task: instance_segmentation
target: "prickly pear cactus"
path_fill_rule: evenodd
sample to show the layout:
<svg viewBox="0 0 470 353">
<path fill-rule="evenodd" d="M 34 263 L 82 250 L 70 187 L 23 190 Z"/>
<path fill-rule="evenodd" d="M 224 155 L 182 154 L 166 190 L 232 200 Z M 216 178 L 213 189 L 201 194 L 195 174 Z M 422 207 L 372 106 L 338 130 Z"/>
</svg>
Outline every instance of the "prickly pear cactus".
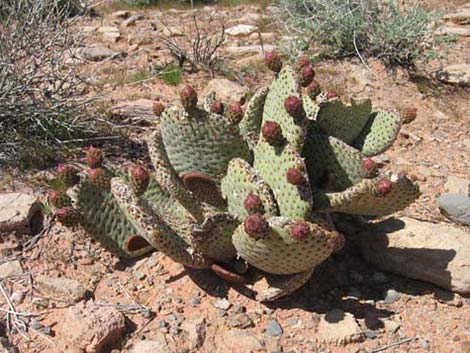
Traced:
<svg viewBox="0 0 470 353">
<path fill-rule="evenodd" d="M 66 226 L 81 225 L 92 236 L 119 256 L 138 256 L 154 248 L 186 266 L 211 269 L 224 279 L 243 283 L 247 277 L 258 278 L 252 289 L 258 300 L 269 301 L 288 295 L 306 283 L 316 267 L 344 245 L 345 238 L 335 230 L 330 213 L 344 213 L 374 216 L 383 216 L 405 208 L 420 194 L 417 188 L 405 175 L 391 176 L 379 170 L 372 157 L 386 150 L 393 144 L 401 125 L 399 115 L 393 111 L 373 111 L 370 100 L 343 102 L 335 92 L 321 92 L 320 86 L 314 79 L 315 73 L 309 61 L 303 58 L 292 67 L 284 65 L 276 53 L 268 53 L 265 62 L 276 74 L 270 87 L 260 89 L 248 103 L 244 112 L 239 104 L 230 105 L 217 99 L 217 93 L 212 92 L 199 104 L 196 90 L 188 85 L 180 92 L 181 107 L 158 106 L 159 123 L 147 139 L 153 170 L 136 165 L 123 172 L 107 166 L 100 149 L 90 148 L 87 152 L 88 171 L 80 172 L 74 167 L 60 165 L 57 176 L 64 188 L 50 193 L 49 202 L 56 207 L 56 218 Z"/>
</svg>

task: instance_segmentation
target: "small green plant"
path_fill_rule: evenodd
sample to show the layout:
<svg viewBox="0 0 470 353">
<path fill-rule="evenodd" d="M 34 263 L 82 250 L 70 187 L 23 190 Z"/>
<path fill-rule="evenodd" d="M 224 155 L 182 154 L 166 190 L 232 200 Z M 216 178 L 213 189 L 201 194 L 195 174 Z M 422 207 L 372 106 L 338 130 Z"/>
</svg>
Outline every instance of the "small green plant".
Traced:
<svg viewBox="0 0 470 353">
<path fill-rule="evenodd" d="M 435 14 L 417 5 L 400 8 L 395 0 L 382 3 L 374 0 L 278 0 L 277 5 L 279 16 L 288 29 L 299 38 L 308 41 L 316 41 L 328 48 L 335 57 L 343 57 L 355 55 L 362 57 L 378 57 L 389 67 L 401 66 L 413 70 L 417 62 L 425 57 L 426 43 L 432 41 L 432 37 L 429 26 Z"/>
<path fill-rule="evenodd" d="M 183 75 L 182 68 L 177 65 L 173 63 L 166 66 L 161 72 L 161 77 L 162 79 L 166 84 L 175 86 L 180 84 L 182 81 Z"/>
</svg>

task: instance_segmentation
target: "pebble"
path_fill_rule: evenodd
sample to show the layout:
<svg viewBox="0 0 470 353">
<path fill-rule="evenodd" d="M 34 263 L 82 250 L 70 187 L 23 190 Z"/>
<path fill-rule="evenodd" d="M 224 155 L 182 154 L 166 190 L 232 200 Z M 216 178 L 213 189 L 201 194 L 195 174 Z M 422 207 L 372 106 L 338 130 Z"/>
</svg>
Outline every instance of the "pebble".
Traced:
<svg viewBox="0 0 470 353">
<path fill-rule="evenodd" d="M 466 225 L 470 225 L 470 197 L 463 194 L 449 194 L 451 193 L 442 195 L 438 198 L 438 206 L 442 214 L 448 218 L 452 221 L 459 224 Z"/>
<path fill-rule="evenodd" d="M 385 294 L 385 297 L 384 302 L 387 304 L 391 304 L 399 300 L 401 296 L 401 294 L 395 290 L 393 289 L 388 289 Z"/>
<path fill-rule="evenodd" d="M 218 311 L 218 315 L 219 317 L 223 317 L 227 315 L 227 314 L 226 310 L 220 309 Z"/>
<path fill-rule="evenodd" d="M 244 313 L 240 313 L 236 314 L 232 314 L 228 316 L 227 321 L 229 326 L 235 328 L 243 328 L 241 329 L 247 328 L 253 326 L 253 322 L 252 321 L 248 315 Z"/>
<path fill-rule="evenodd" d="M 226 310 L 227 310 L 231 307 L 231 303 L 225 298 L 221 299 L 220 299 L 213 303 L 213 306 L 219 309 Z"/>
<path fill-rule="evenodd" d="M 371 331 L 365 331 L 364 334 L 367 337 L 365 338 L 372 339 L 373 339 L 377 337 L 377 334 L 375 332 Z"/>
<path fill-rule="evenodd" d="M 198 297 L 194 297 L 190 299 L 189 302 L 192 307 L 195 307 L 201 304 L 201 302 L 199 298 Z"/>
<path fill-rule="evenodd" d="M 32 320 L 30 324 L 30 327 L 34 330 L 42 330 L 44 326 L 38 321 L 36 320 Z"/>
<path fill-rule="evenodd" d="M 180 297 L 176 297 L 175 296 L 174 301 L 176 304 L 180 304 L 183 303 L 183 299 Z"/>
<path fill-rule="evenodd" d="M 14 292 L 13 292 L 10 299 L 11 299 L 14 304 L 21 304 L 24 300 L 26 293 L 25 291 L 16 291 Z"/>
<path fill-rule="evenodd" d="M 269 320 L 265 332 L 266 335 L 274 337 L 278 337 L 282 335 L 283 334 L 283 330 L 277 320 L 273 319 L 271 320 Z"/>
<path fill-rule="evenodd" d="M 242 313 L 246 312 L 246 308 L 244 306 L 240 305 L 235 305 L 232 310 L 232 312 L 236 314 L 238 313 Z"/>
</svg>

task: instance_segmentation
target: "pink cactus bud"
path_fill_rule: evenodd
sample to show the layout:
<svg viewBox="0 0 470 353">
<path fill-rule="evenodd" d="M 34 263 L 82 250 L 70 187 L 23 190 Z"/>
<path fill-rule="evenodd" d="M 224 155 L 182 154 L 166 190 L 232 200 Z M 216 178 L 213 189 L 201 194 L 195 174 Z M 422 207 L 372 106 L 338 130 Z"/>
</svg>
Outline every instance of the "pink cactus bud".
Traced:
<svg viewBox="0 0 470 353">
<path fill-rule="evenodd" d="M 302 87 L 306 87 L 313 81 L 315 74 L 313 67 L 310 65 L 303 67 L 300 72 L 299 82 Z"/>
<path fill-rule="evenodd" d="M 259 238 L 263 236 L 264 235 L 266 235 L 269 230 L 269 226 L 265 218 L 260 214 L 254 214 L 247 217 L 244 222 L 244 228 L 246 233 L 250 236 L 254 238 Z"/>
<path fill-rule="evenodd" d="M 321 90 L 319 83 L 317 81 L 313 80 L 307 87 L 307 92 L 308 96 L 312 99 L 314 99 L 320 94 Z"/>
<path fill-rule="evenodd" d="M 299 97 L 295 96 L 290 96 L 286 98 L 284 102 L 284 106 L 289 115 L 295 118 L 301 117 L 302 113 L 302 102 Z"/>
<path fill-rule="evenodd" d="M 281 126 L 277 123 L 273 121 L 267 121 L 263 124 L 262 129 L 262 134 L 263 136 L 269 144 L 274 145 L 279 145 L 283 140 L 283 136 Z"/>
<path fill-rule="evenodd" d="M 305 56 L 298 58 L 294 66 L 296 71 L 299 72 L 300 72 L 302 68 L 310 65 L 311 64 L 309 58 Z"/>
<path fill-rule="evenodd" d="M 144 168 L 140 166 L 134 166 L 130 168 L 130 170 L 131 180 L 134 191 L 138 195 L 144 192 L 147 188 L 150 180 L 150 176 L 148 171 Z"/>
<path fill-rule="evenodd" d="M 367 170 L 367 171 L 371 171 L 375 170 L 376 166 L 376 165 L 375 161 L 371 158 L 367 158 L 362 161 L 363 168 Z"/>
<path fill-rule="evenodd" d="M 194 109 L 197 105 L 198 98 L 197 93 L 194 88 L 190 85 L 186 85 L 180 92 L 180 96 L 181 102 L 185 110 L 187 110 Z"/>
<path fill-rule="evenodd" d="M 298 186 L 301 185 L 305 183 L 305 179 L 303 174 L 299 169 L 295 168 L 291 168 L 287 170 L 286 175 L 287 180 L 290 184 Z"/>
<path fill-rule="evenodd" d="M 63 207 L 70 206 L 71 204 L 71 200 L 68 195 L 65 194 L 65 192 L 54 190 L 49 190 L 48 193 L 48 202 L 53 206 L 57 208 L 61 208 Z"/>
<path fill-rule="evenodd" d="M 272 71 L 276 73 L 280 72 L 282 68 L 282 61 L 279 55 L 274 51 L 270 51 L 272 52 L 266 52 L 265 57 L 265 63 L 268 68 Z"/>
<path fill-rule="evenodd" d="M 227 117 L 232 123 L 236 124 L 240 122 L 243 117 L 244 113 L 242 107 L 240 103 L 235 103 L 231 105 L 228 112 Z"/>
<path fill-rule="evenodd" d="M 308 225 L 304 222 L 300 221 L 293 225 L 291 229 L 290 234 L 293 239 L 297 241 L 302 241 L 307 239 L 310 235 L 310 229 Z"/>
<path fill-rule="evenodd" d="M 154 101 L 152 105 L 152 110 L 154 114 L 158 117 L 161 116 L 161 115 L 166 108 L 164 104 L 160 101 Z"/>
<path fill-rule="evenodd" d="M 65 186 L 69 187 L 74 185 L 79 182 L 78 171 L 73 167 L 68 165 L 60 164 L 59 164 L 57 168 L 57 174 L 58 178 L 62 180 L 65 185 Z"/>
<path fill-rule="evenodd" d="M 101 166 L 104 158 L 103 152 L 100 149 L 93 146 L 89 146 L 86 152 L 86 157 L 87 163 L 90 168 L 96 168 Z"/>
<path fill-rule="evenodd" d="M 104 189 L 108 189 L 110 186 L 110 179 L 103 168 L 92 168 L 94 169 L 89 169 L 87 173 L 91 184 L 97 187 Z"/>
<path fill-rule="evenodd" d="M 384 179 L 380 179 L 376 184 L 376 187 L 377 193 L 381 195 L 385 195 L 391 192 L 392 188 L 392 183 L 389 179 L 383 178 Z"/>
<path fill-rule="evenodd" d="M 332 91 L 328 91 L 326 94 L 326 98 L 329 99 L 331 99 L 339 97 L 337 93 L 338 92 Z"/>
<path fill-rule="evenodd" d="M 258 213 L 262 213 L 263 211 L 263 204 L 259 196 L 253 193 L 249 193 L 246 198 L 244 204 L 245 209 L 251 214 Z"/>
<path fill-rule="evenodd" d="M 223 103 L 219 100 L 216 100 L 211 106 L 210 112 L 211 110 L 211 112 L 216 114 L 223 115 L 224 111 L 224 107 Z"/>
</svg>

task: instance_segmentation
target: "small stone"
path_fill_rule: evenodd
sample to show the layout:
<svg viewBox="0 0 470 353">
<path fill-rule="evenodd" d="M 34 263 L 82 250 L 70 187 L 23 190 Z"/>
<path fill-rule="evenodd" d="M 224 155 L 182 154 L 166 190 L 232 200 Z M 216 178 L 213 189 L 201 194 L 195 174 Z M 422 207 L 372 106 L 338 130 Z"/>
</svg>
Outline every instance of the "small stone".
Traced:
<svg viewBox="0 0 470 353">
<path fill-rule="evenodd" d="M 34 299 L 33 297 L 32 303 L 35 307 L 40 308 L 47 308 L 49 305 L 49 300 L 46 298 L 35 297 Z"/>
<path fill-rule="evenodd" d="M 96 62 L 104 60 L 108 58 L 120 56 L 122 53 L 109 49 L 109 48 L 97 46 L 98 47 L 86 47 L 81 49 L 79 55 L 84 59 L 92 61 L 96 61 Z"/>
<path fill-rule="evenodd" d="M 204 318 L 200 318 L 193 320 L 187 321 L 182 324 L 181 328 L 185 333 L 186 337 L 185 341 L 189 350 L 192 351 L 196 350 L 202 346 L 204 342 L 206 335 L 206 322 Z"/>
<path fill-rule="evenodd" d="M 384 302 L 387 304 L 391 304 L 397 301 L 401 298 L 401 294 L 395 290 L 394 289 L 390 289 L 386 291 L 385 296 Z"/>
<path fill-rule="evenodd" d="M 183 303 L 183 298 L 179 297 L 175 297 L 174 300 L 174 301 L 176 304 L 180 304 Z"/>
<path fill-rule="evenodd" d="M 220 299 L 213 303 L 213 306 L 219 309 L 223 310 L 227 310 L 231 307 L 231 303 L 225 298 L 221 299 Z"/>
<path fill-rule="evenodd" d="M 365 337 L 369 339 L 373 339 L 377 337 L 377 334 L 375 332 L 371 331 L 365 331 L 364 333 Z"/>
<path fill-rule="evenodd" d="M 57 278 L 46 276 L 41 275 L 36 277 L 35 280 L 36 284 L 45 291 L 63 296 L 65 300 L 69 300 L 73 302 L 77 302 L 84 298 L 86 293 L 85 289 L 79 282 L 75 280 L 62 277 Z"/>
<path fill-rule="evenodd" d="M 170 348 L 168 344 L 164 334 L 159 332 L 155 334 L 152 340 L 146 340 L 140 341 L 134 344 L 129 351 L 129 353 L 157 353 L 155 352 L 162 353 L 176 353 L 176 351 Z"/>
<path fill-rule="evenodd" d="M 382 321 L 386 332 L 394 334 L 395 333 L 400 329 L 400 324 L 392 320 L 387 319 L 383 319 Z"/>
<path fill-rule="evenodd" d="M 11 260 L 13 261 L 8 261 L 1 264 L 0 265 L 0 279 L 8 278 L 8 277 L 20 275 L 24 273 L 21 264 L 19 260 Z"/>
<path fill-rule="evenodd" d="M 144 16 L 139 14 L 135 15 L 134 15 L 125 20 L 122 24 L 123 27 L 128 27 L 133 26 L 136 22 L 141 20 L 144 19 Z"/>
<path fill-rule="evenodd" d="M 339 309 L 333 309 L 327 313 L 322 318 L 318 326 L 318 334 L 322 342 L 327 343 L 331 343 L 337 345 L 345 345 L 350 343 L 363 341 L 364 336 L 352 313 L 347 313 Z"/>
<path fill-rule="evenodd" d="M 194 297 L 190 299 L 189 302 L 192 307 L 195 307 L 201 304 L 201 302 L 199 298 L 198 297 Z"/>
<path fill-rule="evenodd" d="M 43 222 L 43 217 L 41 209 L 41 205 L 36 197 L 23 193 L 4 193 L 0 195 L 0 233 L 7 233 L 15 231 L 19 234 L 38 234 L 42 228 Z M 0 270 L 0 276 L 4 275 Z"/>
<path fill-rule="evenodd" d="M 59 338 L 60 336 L 74 346 L 82 349 L 87 353 L 100 353 L 109 352 L 112 348 L 120 339 L 125 328 L 125 318 L 118 310 L 112 307 L 104 307 L 96 305 L 91 301 L 84 303 L 79 303 L 72 307 L 62 316 L 58 326 L 60 330 Z"/>
<path fill-rule="evenodd" d="M 246 312 L 246 308 L 244 306 L 240 305 L 235 305 L 232 310 L 232 313 L 236 314 L 241 313 L 242 313 Z"/>
<path fill-rule="evenodd" d="M 13 292 L 10 298 L 14 304 L 20 304 L 23 302 L 26 295 L 26 292 L 24 291 L 16 291 L 14 292 Z"/>
<path fill-rule="evenodd" d="M 228 28 L 225 32 L 229 35 L 234 36 L 247 36 L 254 32 L 257 28 L 256 26 L 248 25 L 241 24 L 233 27 Z"/>
<path fill-rule="evenodd" d="M 227 311 L 222 309 L 219 309 L 218 312 L 218 316 L 221 317 L 225 317 L 227 315 Z"/>
<path fill-rule="evenodd" d="M 32 320 L 30 324 L 30 327 L 34 330 L 42 330 L 44 326 L 38 321 L 36 320 Z"/>
<path fill-rule="evenodd" d="M 220 339 L 222 342 L 216 342 L 216 346 L 218 347 L 220 352 L 242 353 L 251 352 L 266 351 L 265 343 L 257 338 L 253 333 L 248 330 L 236 329 L 232 329 L 230 330 L 224 331 L 220 338 L 216 336 L 216 339 Z"/>
<path fill-rule="evenodd" d="M 244 313 L 239 313 L 237 314 L 232 314 L 228 316 L 227 321 L 227 322 L 230 327 L 243 329 L 246 328 L 254 326 L 252 321 L 248 315 Z"/>
<path fill-rule="evenodd" d="M 276 337 L 278 337 L 282 335 L 283 334 L 283 330 L 278 321 L 274 319 L 268 321 L 268 324 L 265 330 L 265 334 L 269 336 Z"/>
<path fill-rule="evenodd" d="M 246 98 L 248 93 L 248 89 L 233 81 L 223 78 L 217 78 L 210 81 L 209 82 L 204 90 L 203 95 L 206 95 L 210 92 L 217 92 L 217 99 L 226 102 L 243 103 Z"/>
<path fill-rule="evenodd" d="M 120 11 L 113 12 L 111 16 L 115 18 L 126 19 L 132 14 L 128 11 L 124 10 L 120 10 Z"/>
</svg>

